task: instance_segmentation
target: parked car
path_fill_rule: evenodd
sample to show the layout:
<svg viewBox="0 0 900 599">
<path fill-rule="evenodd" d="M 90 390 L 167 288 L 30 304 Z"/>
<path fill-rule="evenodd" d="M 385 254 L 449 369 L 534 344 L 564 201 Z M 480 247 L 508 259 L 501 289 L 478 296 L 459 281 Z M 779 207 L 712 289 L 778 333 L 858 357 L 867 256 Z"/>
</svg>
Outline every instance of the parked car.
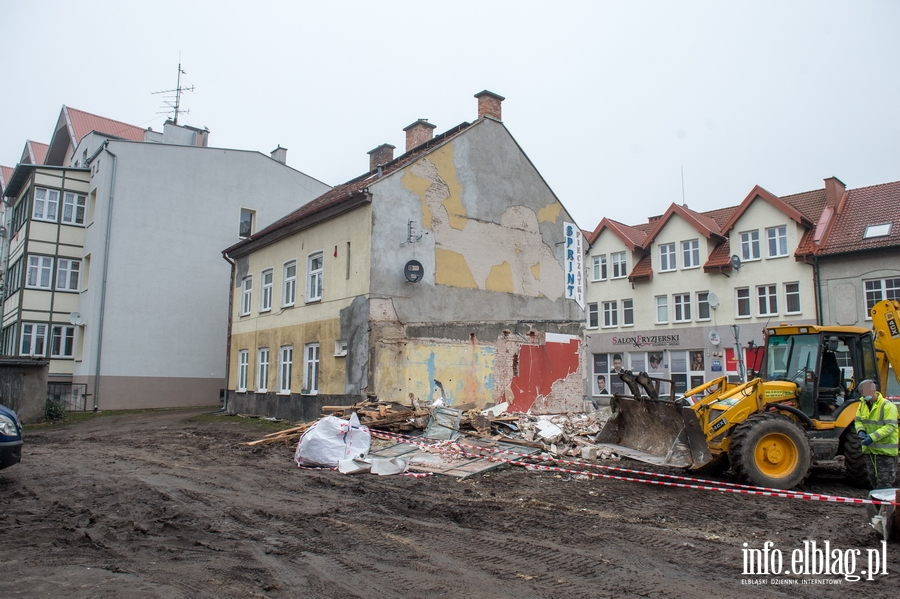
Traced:
<svg viewBox="0 0 900 599">
<path fill-rule="evenodd" d="M 0 469 L 4 469 L 20 462 L 21 458 L 23 442 L 23 435 L 22 426 L 15 412 L 7 407 L 0 405 Z"/>
</svg>

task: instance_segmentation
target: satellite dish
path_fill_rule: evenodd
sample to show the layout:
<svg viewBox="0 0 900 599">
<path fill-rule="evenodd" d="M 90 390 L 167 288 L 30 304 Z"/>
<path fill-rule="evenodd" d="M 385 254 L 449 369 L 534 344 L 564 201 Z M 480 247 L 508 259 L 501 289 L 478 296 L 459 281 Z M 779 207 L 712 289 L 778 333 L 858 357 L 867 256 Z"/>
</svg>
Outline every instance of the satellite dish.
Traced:
<svg viewBox="0 0 900 599">
<path fill-rule="evenodd" d="M 741 260 L 739 256 L 735 255 L 734 254 L 731 258 L 731 265 L 733 269 L 738 270 L 741 268 Z"/>
<path fill-rule="evenodd" d="M 74 325 L 79 325 L 83 323 L 83 318 L 81 314 L 76 311 L 72 311 L 69 316 L 69 322 Z"/>
<path fill-rule="evenodd" d="M 424 272 L 422 264 L 416 260 L 411 260 L 404 266 L 404 274 L 407 280 L 412 283 L 418 282 L 422 277 Z"/>
<path fill-rule="evenodd" d="M 709 307 L 715 310 L 719 304 L 719 299 L 717 295 L 713 292 L 709 292 L 707 300 Z"/>
</svg>

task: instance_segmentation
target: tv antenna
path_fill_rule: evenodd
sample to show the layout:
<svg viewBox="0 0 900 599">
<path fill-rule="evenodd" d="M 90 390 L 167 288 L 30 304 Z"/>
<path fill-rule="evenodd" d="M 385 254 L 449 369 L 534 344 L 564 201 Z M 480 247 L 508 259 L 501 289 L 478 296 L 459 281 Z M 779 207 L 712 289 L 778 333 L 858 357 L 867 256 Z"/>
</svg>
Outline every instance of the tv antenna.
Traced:
<svg viewBox="0 0 900 599">
<path fill-rule="evenodd" d="M 181 75 L 187 73 L 182 70 L 180 59 L 179 59 L 177 79 L 177 85 L 175 89 L 165 90 L 151 93 L 155 94 L 175 94 L 174 99 L 174 103 L 169 99 L 164 99 L 164 103 L 170 107 L 172 111 L 159 112 L 156 114 L 168 114 L 174 112 L 173 124 L 178 124 L 179 114 L 189 114 L 190 110 L 183 110 L 180 108 L 181 102 L 181 94 L 187 91 L 194 92 L 195 86 L 185 87 L 181 86 Z"/>
</svg>

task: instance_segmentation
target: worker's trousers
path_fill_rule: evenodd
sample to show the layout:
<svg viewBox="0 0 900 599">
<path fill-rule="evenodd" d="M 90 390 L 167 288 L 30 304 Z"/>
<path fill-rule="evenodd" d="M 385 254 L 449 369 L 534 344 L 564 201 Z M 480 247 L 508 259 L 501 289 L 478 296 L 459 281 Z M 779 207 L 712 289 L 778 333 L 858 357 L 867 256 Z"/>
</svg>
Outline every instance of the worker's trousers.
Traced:
<svg viewBox="0 0 900 599">
<path fill-rule="evenodd" d="M 864 454 L 868 470 L 869 479 L 875 489 L 893 488 L 897 470 L 897 456 L 880 455 L 870 454 Z"/>
</svg>

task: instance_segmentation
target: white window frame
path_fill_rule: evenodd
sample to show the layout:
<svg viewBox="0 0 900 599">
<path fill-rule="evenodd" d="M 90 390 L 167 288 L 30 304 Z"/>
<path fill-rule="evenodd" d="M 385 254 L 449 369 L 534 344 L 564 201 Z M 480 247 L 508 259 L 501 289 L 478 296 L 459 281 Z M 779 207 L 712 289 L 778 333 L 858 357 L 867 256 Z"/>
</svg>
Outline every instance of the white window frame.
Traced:
<svg viewBox="0 0 900 599">
<path fill-rule="evenodd" d="M 272 268 L 261 271 L 261 287 L 259 313 L 270 311 L 272 307 L 274 280 L 274 272 Z"/>
<path fill-rule="evenodd" d="M 293 361 L 293 346 L 281 346 L 279 354 L 279 394 L 283 394 L 290 395 L 291 391 L 292 363 Z"/>
<path fill-rule="evenodd" d="M 304 386 L 303 393 L 311 395 L 317 394 L 319 390 L 320 362 L 320 343 L 311 343 L 304 346 Z"/>
<path fill-rule="evenodd" d="M 735 318 L 750 318 L 752 315 L 752 300 L 750 296 L 750 287 L 741 287 L 739 288 L 735 288 Z M 746 313 L 743 313 L 742 308 L 742 304 L 745 304 L 746 308 Z"/>
<path fill-rule="evenodd" d="M 788 256 L 787 229 L 785 224 L 780 226 L 766 229 L 767 251 L 767 258 L 778 258 Z"/>
<path fill-rule="evenodd" d="M 586 324 L 587 328 L 591 329 L 595 329 L 599 328 L 599 305 L 597 302 L 587 303 L 586 318 L 587 319 Z"/>
<path fill-rule="evenodd" d="M 711 317 L 709 301 L 709 294 L 708 290 L 703 292 L 697 292 L 696 296 L 697 300 L 697 322 L 709 321 Z"/>
<path fill-rule="evenodd" d="M 614 300 L 610 301 L 606 301 L 602 302 L 603 310 L 603 328 L 614 328 L 618 326 L 618 302 Z"/>
<path fill-rule="evenodd" d="M 660 264 L 659 272 L 668 272 L 676 270 L 677 266 L 675 244 L 673 241 L 672 243 L 662 244 L 659 245 L 659 257 Z"/>
<path fill-rule="evenodd" d="M 865 315 L 866 320 L 871 320 L 871 309 L 877 303 L 884 300 L 900 300 L 900 277 L 888 277 L 884 278 L 863 280 L 864 292 L 864 298 L 866 306 Z"/>
<path fill-rule="evenodd" d="M 52 289 L 53 277 L 53 258 L 49 256 L 28 255 L 28 266 L 26 274 L 26 287 L 34 289 Z"/>
<path fill-rule="evenodd" d="M 324 253 L 322 250 L 309 254 L 307 258 L 307 272 L 306 301 L 309 302 L 321 301 L 323 294 Z M 315 262 L 318 258 L 320 265 L 315 268 Z"/>
<path fill-rule="evenodd" d="M 772 284 L 760 285 L 756 287 L 758 316 L 773 316 L 778 314 L 778 298 L 777 285 Z"/>
<path fill-rule="evenodd" d="M 50 350 L 51 358 L 73 358 L 75 345 L 75 326 L 67 325 L 52 325 L 51 330 L 51 335 Z"/>
<path fill-rule="evenodd" d="M 75 292 L 79 291 L 81 268 L 81 261 L 69 258 L 57 257 L 56 289 L 60 291 L 71 291 Z"/>
<path fill-rule="evenodd" d="M 697 238 L 692 240 L 682 241 L 682 246 L 683 264 L 682 269 L 700 268 L 699 240 Z"/>
<path fill-rule="evenodd" d="M 283 283 L 282 306 L 286 307 L 295 305 L 296 299 L 296 281 L 297 265 L 296 260 L 292 260 L 285 263 L 283 267 Z M 291 268 L 293 271 L 292 275 L 290 272 Z"/>
<path fill-rule="evenodd" d="M 668 324 L 668 295 L 655 296 L 656 324 Z"/>
<path fill-rule="evenodd" d="M 59 202 L 59 191 L 57 190 L 40 187 L 35 187 L 34 192 L 32 212 L 32 219 L 47 222 L 57 222 Z M 45 192 L 40 195 L 39 192 Z M 39 195 L 44 196 L 39 198 Z M 52 209 L 52 216 L 50 213 Z"/>
<path fill-rule="evenodd" d="M 673 294 L 673 305 L 674 317 L 673 322 L 679 323 L 690 322 L 691 320 L 691 293 L 683 293 L 681 294 Z"/>
<path fill-rule="evenodd" d="M 60 218 L 60 222 L 67 224 L 82 226 L 84 225 L 86 206 L 86 196 L 65 191 L 64 196 L 62 213 Z"/>
<path fill-rule="evenodd" d="M 611 279 L 619 279 L 627 277 L 627 259 L 626 252 L 622 252 L 615 252 L 610 255 L 611 269 L 612 267 Z"/>
<path fill-rule="evenodd" d="M 270 353 L 269 348 L 258 348 L 257 381 L 257 393 L 267 393 L 268 376 Z"/>
<path fill-rule="evenodd" d="M 243 349 L 238 351 L 238 363 L 237 392 L 246 392 L 247 388 L 249 364 L 249 350 Z"/>
<path fill-rule="evenodd" d="M 245 316 L 250 314 L 252 309 L 252 275 L 248 275 L 242 279 L 241 288 L 241 308 L 240 315 Z"/>
<path fill-rule="evenodd" d="M 761 259 L 760 249 L 759 230 L 753 230 L 751 231 L 745 231 L 740 233 L 741 257 L 742 261 L 753 261 Z"/>
<path fill-rule="evenodd" d="M 44 357 L 47 350 L 47 339 L 48 325 L 44 323 L 22 323 L 19 348 L 19 355 L 23 356 Z"/>
<path fill-rule="evenodd" d="M 253 230 L 256 213 L 256 211 L 245 208 L 240 208 L 239 225 L 239 237 L 243 239 L 252 235 L 254 231 Z M 245 214 L 249 216 L 249 222 L 246 230 L 244 230 L 244 216 Z"/>
<path fill-rule="evenodd" d="M 802 306 L 800 294 L 800 286 L 799 282 L 789 282 L 784 284 L 785 310 L 785 314 L 800 314 L 802 311 Z M 790 308 L 791 302 L 791 298 L 795 298 L 797 309 L 792 311 Z"/>
<path fill-rule="evenodd" d="M 622 314 L 623 312 L 622 326 L 625 327 L 634 326 L 634 308 L 633 299 L 628 298 L 622 300 Z"/>
<path fill-rule="evenodd" d="M 607 266 L 607 254 L 601 254 L 592 256 L 592 281 L 604 281 L 608 279 Z"/>
</svg>

